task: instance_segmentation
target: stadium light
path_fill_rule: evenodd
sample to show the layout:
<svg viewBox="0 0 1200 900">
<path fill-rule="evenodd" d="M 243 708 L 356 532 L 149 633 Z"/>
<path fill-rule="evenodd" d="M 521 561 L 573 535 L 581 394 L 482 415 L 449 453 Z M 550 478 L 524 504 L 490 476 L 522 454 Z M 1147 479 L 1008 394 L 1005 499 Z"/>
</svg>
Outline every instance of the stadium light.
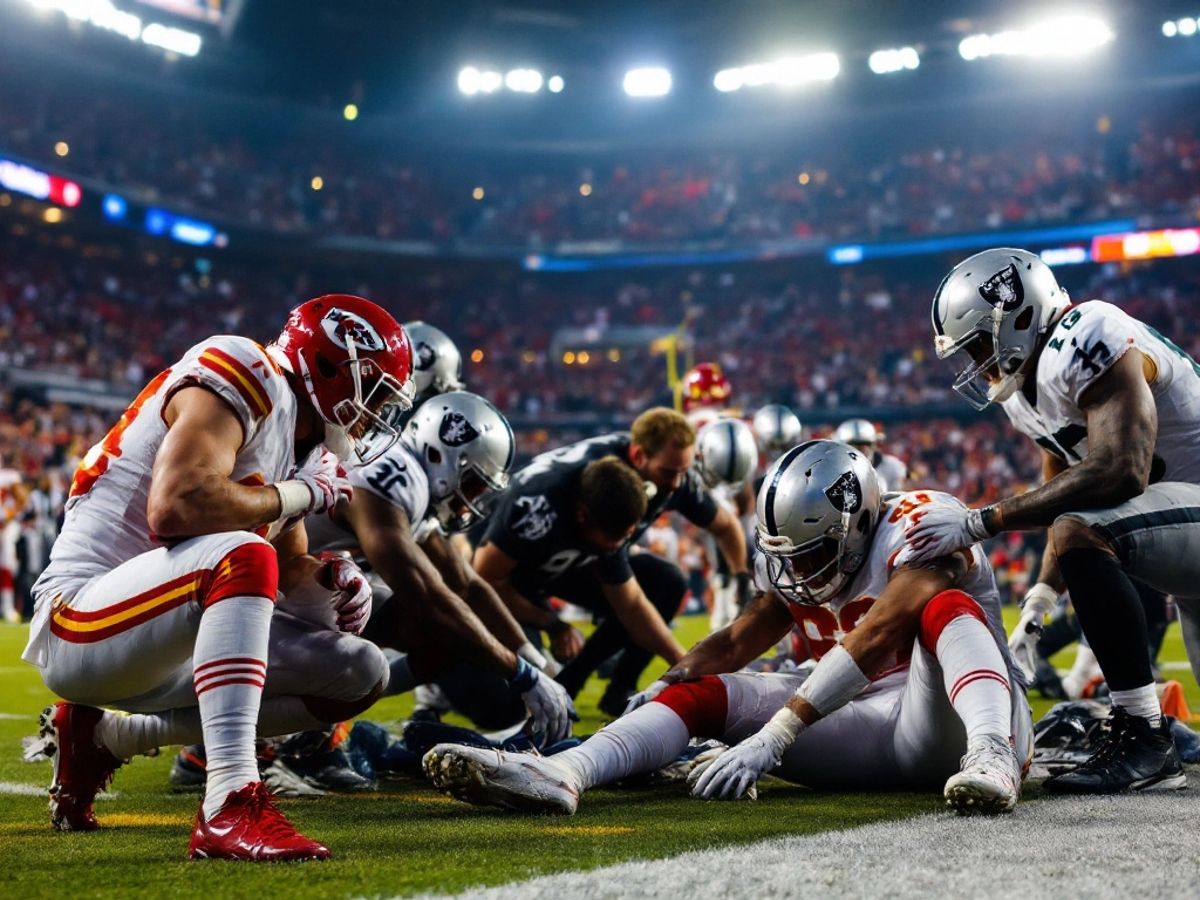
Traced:
<svg viewBox="0 0 1200 900">
<path fill-rule="evenodd" d="M 1110 26 L 1102 19 L 1088 16 L 1067 16 L 1042 22 L 1025 29 L 1005 31 L 993 34 L 974 34 L 963 39 L 959 45 L 959 52 L 963 59 L 971 61 L 992 56 L 1023 56 L 1065 59 L 1079 57 L 1096 50 L 1114 39 L 1114 34 Z"/>
<path fill-rule="evenodd" d="M 760 63 L 720 70 L 714 75 L 713 84 L 718 91 L 727 93 L 739 90 L 744 87 L 758 87 L 768 85 L 788 87 L 819 81 L 833 80 L 840 73 L 840 61 L 837 53 L 823 52 L 802 56 L 786 57 L 770 63 Z"/>
<path fill-rule="evenodd" d="M 547 81 L 547 89 L 552 93 L 558 93 L 562 92 L 565 86 L 564 78 L 558 75 L 552 75 Z"/>
<path fill-rule="evenodd" d="M 626 94 L 633 97 L 656 97 L 668 94 L 672 85 L 672 77 L 670 71 L 661 67 L 645 67 L 628 70 L 625 74 L 623 81 L 623 87 Z"/>
<path fill-rule="evenodd" d="M 354 121 L 357 119 L 359 112 L 357 105 L 353 103 L 344 105 L 343 114 L 345 121 Z"/>
<path fill-rule="evenodd" d="M 1165 21 L 1162 25 L 1162 32 L 1164 36 L 1169 37 L 1181 36 L 1184 37 L 1191 37 L 1196 35 L 1200 29 L 1200 18 L 1185 17 L 1175 20 L 1171 20 Z"/>
<path fill-rule="evenodd" d="M 478 93 L 494 93 L 504 85 L 504 77 L 500 72 L 492 70 L 481 70 L 473 66 L 468 66 L 459 71 L 457 81 L 458 89 L 465 95 L 474 95 Z"/>
<path fill-rule="evenodd" d="M 519 93 L 536 93 L 543 87 L 543 74 L 537 70 L 524 68 L 510 70 L 505 76 L 504 84 L 508 90 Z"/>
<path fill-rule="evenodd" d="M 96 28 L 176 54 L 193 57 L 198 54 L 202 46 L 202 39 L 199 34 L 159 23 L 144 24 L 139 16 L 116 8 L 110 0 L 29 0 L 30 4 L 38 10 L 62 12 L 69 19 L 88 23 Z"/>
<path fill-rule="evenodd" d="M 870 54 L 868 61 L 869 68 L 876 74 L 888 74 L 908 70 L 916 70 L 920 64 L 920 57 L 918 52 L 914 47 L 907 46 L 900 48 L 879 50 Z"/>
</svg>

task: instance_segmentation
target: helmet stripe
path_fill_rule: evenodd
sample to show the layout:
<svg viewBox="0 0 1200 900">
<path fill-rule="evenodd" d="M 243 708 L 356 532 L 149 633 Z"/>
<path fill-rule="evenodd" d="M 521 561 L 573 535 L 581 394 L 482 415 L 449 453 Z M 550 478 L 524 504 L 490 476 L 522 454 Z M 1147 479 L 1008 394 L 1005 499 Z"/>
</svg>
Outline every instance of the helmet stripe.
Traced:
<svg viewBox="0 0 1200 900">
<path fill-rule="evenodd" d="M 730 484 L 734 483 L 736 471 L 736 458 L 737 442 L 734 422 L 732 419 L 725 423 L 725 428 L 729 445 L 729 450 L 727 458 L 725 477 L 726 483 Z"/>
<path fill-rule="evenodd" d="M 784 472 L 801 453 L 815 442 L 807 441 L 793 448 L 780 459 L 767 491 L 765 502 L 765 509 L 766 525 L 769 532 L 774 536 L 778 535 L 777 525 L 774 514 L 774 501 L 778 485 Z"/>
</svg>

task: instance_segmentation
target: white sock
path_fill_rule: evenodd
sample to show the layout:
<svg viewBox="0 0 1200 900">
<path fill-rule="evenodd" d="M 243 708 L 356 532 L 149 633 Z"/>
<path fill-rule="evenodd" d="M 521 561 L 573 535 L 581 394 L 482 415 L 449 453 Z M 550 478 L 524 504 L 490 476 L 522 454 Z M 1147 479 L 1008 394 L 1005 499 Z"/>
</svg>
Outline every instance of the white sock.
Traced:
<svg viewBox="0 0 1200 900">
<path fill-rule="evenodd" d="M 1117 691 L 1111 691 L 1110 695 L 1113 706 L 1122 708 L 1131 715 L 1147 719 L 1152 727 L 1157 728 L 1161 722 L 1161 707 L 1154 684 L 1153 683 L 1131 690 Z"/>
<path fill-rule="evenodd" d="M 576 788 L 581 791 L 617 780 L 631 774 L 653 771 L 674 760 L 687 746 L 690 738 L 686 724 L 674 711 L 662 703 L 650 702 L 629 714 L 621 717 L 576 747 L 549 758 L 553 763 L 564 765 L 576 778 Z"/>
<path fill-rule="evenodd" d="M 264 597 L 236 596 L 219 600 L 202 613 L 193 656 L 193 682 L 197 695 L 207 758 L 207 779 L 203 810 L 206 819 L 211 819 L 220 809 L 229 793 L 259 780 L 255 751 L 256 730 L 266 672 L 269 635 L 273 603 Z"/>
<path fill-rule="evenodd" d="M 964 724 L 969 746 L 986 736 L 997 736 L 1007 741 L 1012 735 L 1012 700 L 1007 668 L 995 639 L 986 625 L 974 616 L 960 615 L 953 619 L 943 628 L 936 645 L 936 656 L 943 673 L 945 687 L 952 706 Z"/>
<path fill-rule="evenodd" d="M 1064 690 L 1071 699 L 1079 699 L 1082 695 L 1084 689 L 1094 676 L 1103 674 L 1093 651 L 1087 644 L 1081 642 L 1078 646 L 1075 659 L 1072 667 L 1068 674 L 1062 679 Z"/>
<path fill-rule="evenodd" d="M 126 759 L 165 746 L 202 743 L 204 739 L 199 709 L 192 707 L 151 714 L 126 714 L 106 710 L 95 731 L 95 742 L 119 758 Z M 262 699 L 260 706 L 257 729 L 258 738 L 267 738 L 326 727 L 329 723 L 315 717 L 299 697 L 283 696 Z"/>
</svg>

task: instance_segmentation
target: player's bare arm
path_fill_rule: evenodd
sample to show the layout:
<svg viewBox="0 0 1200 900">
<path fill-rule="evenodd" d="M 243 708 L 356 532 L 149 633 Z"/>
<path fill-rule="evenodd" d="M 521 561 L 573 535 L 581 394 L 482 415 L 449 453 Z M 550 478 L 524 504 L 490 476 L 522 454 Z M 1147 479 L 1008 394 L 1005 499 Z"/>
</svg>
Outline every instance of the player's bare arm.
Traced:
<svg viewBox="0 0 1200 900">
<path fill-rule="evenodd" d="M 242 425 L 233 411 L 214 393 L 202 387 L 188 387 L 177 392 L 166 407 L 164 418 L 169 429 L 155 459 L 149 494 L 147 512 L 151 530 L 161 538 L 176 538 L 252 529 L 275 520 L 282 514 L 280 496 L 272 486 L 244 486 L 230 479 L 243 438 Z"/>
<path fill-rule="evenodd" d="M 618 619 L 639 645 L 673 664 L 683 658 L 685 652 L 657 611 L 645 595 L 635 578 L 631 577 L 620 584 L 602 586 L 605 596 Z"/>
<path fill-rule="evenodd" d="M 516 655 L 496 639 L 461 598 L 446 585 L 439 572 L 415 541 L 407 515 L 397 506 L 366 491 L 362 491 L 342 513 L 356 534 L 367 560 L 394 592 L 393 602 L 413 602 L 417 610 L 439 629 L 449 632 L 471 658 L 502 674 L 510 675 L 517 666 Z"/>
<path fill-rule="evenodd" d="M 748 572 L 745 538 L 740 522 L 730 510 L 720 506 L 716 515 L 707 529 L 713 536 L 719 548 L 735 574 Z"/>
<path fill-rule="evenodd" d="M 554 630 L 560 621 L 554 613 L 529 601 L 510 583 L 511 576 L 518 562 L 489 541 L 476 549 L 473 559 L 473 566 L 478 576 L 488 583 L 507 606 L 518 622 L 545 631 Z"/>
<path fill-rule="evenodd" d="M 429 559 L 438 570 L 448 587 L 465 600 L 470 607 L 502 644 L 515 652 L 521 648 L 528 640 L 515 617 L 491 585 L 474 571 L 467 560 L 443 534 L 434 532 L 420 546 Z"/>
<path fill-rule="evenodd" d="M 1002 501 L 993 508 L 995 528 L 1017 530 L 1047 527 L 1059 516 L 1072 511 L 1111 507 L 1137 496 L 1144 491 L 1149 481 L 1157 430 L 1157 410 L 1148 382 L 1148 373 L 1143 354 L 1135 348 L 1131 349 L 1080 396 L 1080 407 L 1087 416 L 1088 453 L 1080 463 L 1057 474 L 1040 487 L 1025 494 Z"/>
<path fill-rule="evenodd" d="M 742 614 L 730 624 L 704 638 L 659 679 L 667 684 L 707 675 L 734 672 L 758 658 L 787 634 L 793 625 L 793 620 L 784 603 L 770 593 L 759 593 Z"/>
<path fill-rule="evenodd" d="M 1037 582 L 1047 584 L 1057 592 L 1062 593 L 1066 588 L 1057 564 L 1057 555 L 1054 544 L 1052 532 L 1047 530 L 1046 541 Z M 1047 483 L 1067 470 L 1066 464 L 1055 455 L 1043 450 L 1042 455 L 1043 483 Z"/>
<path fill-rule="evenodd" d="M 272 542 L 276 550 L 279 568 L 279 590 L 285 595 L 301 584 L 315 577 L 323 564 L 310 554 L 307 533 L 302 520 L 283 530 Z"/>
</svg>

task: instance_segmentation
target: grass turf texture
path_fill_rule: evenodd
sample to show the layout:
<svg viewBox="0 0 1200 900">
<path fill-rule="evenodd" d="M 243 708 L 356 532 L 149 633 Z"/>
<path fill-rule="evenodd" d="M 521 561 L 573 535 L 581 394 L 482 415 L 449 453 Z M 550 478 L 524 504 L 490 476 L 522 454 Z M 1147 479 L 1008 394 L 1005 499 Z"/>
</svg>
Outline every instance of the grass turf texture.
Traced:
<svg viewBox="0 0 1200 900">
<path fill-rule="evenodd" d="M 284 801 L 280 805 L 304 832 L 329 844 L 335 859 L 321 864 L 259 866 L 183 859 L 197 803 L 196 795 L 173 795 L 166 789 L 171 750 L 156 758 L 139 758 L 118 772 L 113 788 L 117 796 L 97 804 L 103 831 L 90 834 L 57 834 L 49 829 L 45 795 L 14 794 L 16 784 L 43 789 L 49 780 L 49 764 L 29 764 L 20 760 L 20 738 L 35 732 L 35 715 L 51 698 L 33 669 L 18 662 L 26 628 L 0 626 L 0 794 L 0 844 L 4 849 L 4 895 L 24 898 L 61 897 L 65 891 L 81 897 L 161 896 L 219 898 L 265 894 L 294 897 L 386 896 L 499 884 L 557 871 L 584 870 L 625 860 L 664 858 L 686 851 L 744 843 L 778 835 L 820 832 L 939 810 L 942 798 L 934 794 L 813 793 L 770 779 L 761 785 L 759 803 L 703 803 L 690 799 L 682 785 L 645 789 L 591 791 L 574 818 L 518 817 L 471 808 L 436 793 L 418 781 L 385 782 L 381 791 L 367 795 Z M 595 707 L 604 683 L 592 679 L 578 702 L 581 734 L 596 730 L 604 720 Z M 402 718 L 411 706 L 409 698 L 392 698 L 376 706 L 368 717 L 385 722 Z M 704 634 L 706 621 L 696 616 L 679 621 L 678 634 L 686 646 Z M 1161 659 L 1178 662 L 1185 659 L 1177 626 L 1172 626 Z M 1200 711 L 1200 693 L 1188 672 L 1171 672 L 1184 683 L 1192 709 Z M 1034 700 L 1036 716 L 1051 704 Z M 652 665 L 645 681 L 662 669 Z"/>
</svg>

